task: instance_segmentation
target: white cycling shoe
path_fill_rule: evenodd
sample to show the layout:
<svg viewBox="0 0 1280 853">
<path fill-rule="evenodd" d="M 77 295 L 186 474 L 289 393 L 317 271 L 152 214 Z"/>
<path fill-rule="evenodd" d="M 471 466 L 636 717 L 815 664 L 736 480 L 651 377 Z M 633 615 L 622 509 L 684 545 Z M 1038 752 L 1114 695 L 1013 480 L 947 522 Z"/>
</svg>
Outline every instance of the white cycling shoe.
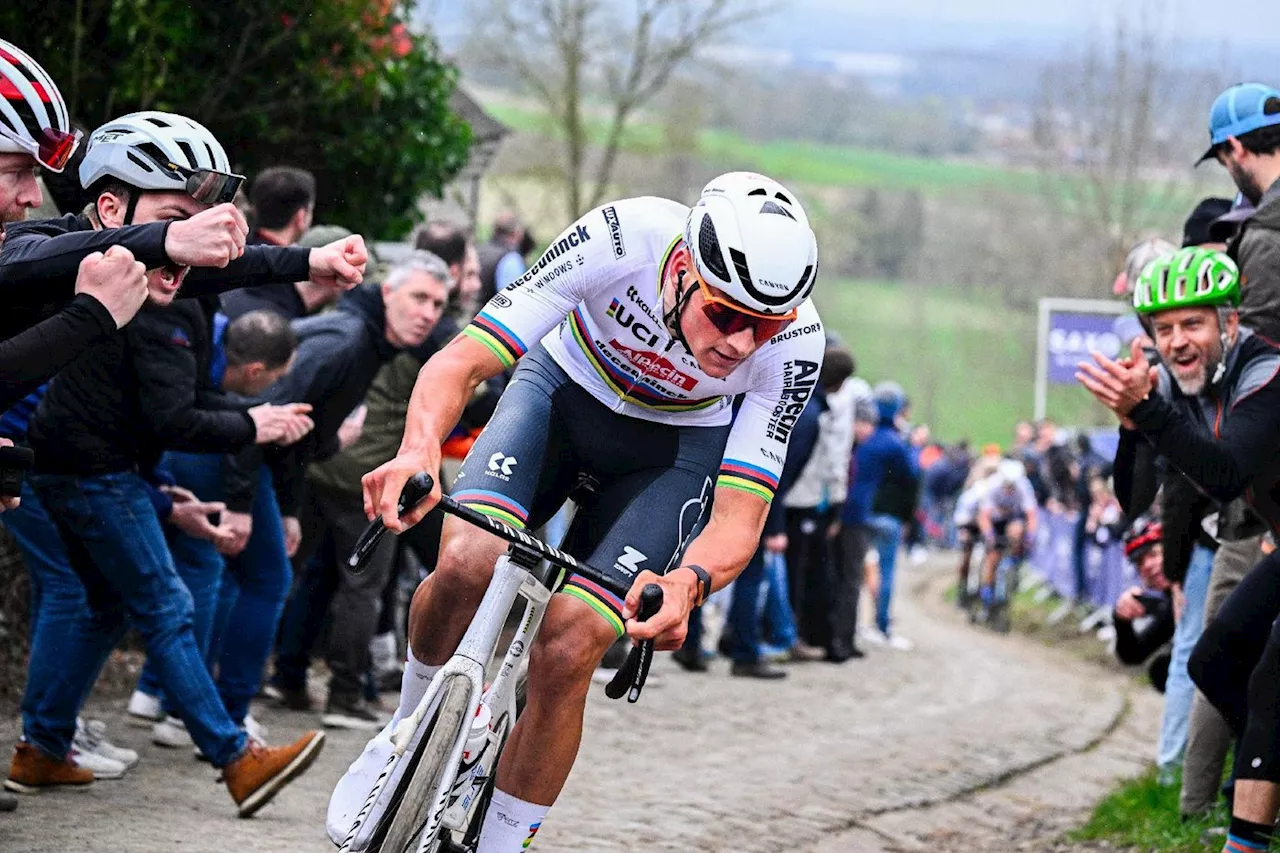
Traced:
<svg viewBox="0 0 1280 853">
<path fill-rule="evenodd" d="M 369 838 L 386 809 L 387 798 L 402 777 L 408 760 L 399 761 L 384 786 L 377 802 L 366 811 L 367 800 L 379 777 L 385 770 L 394 750 L 391 738 L 394 721 L 385 726 L 366 746 L 362 753 L 349 767 L 334 789 L 328 807 L 325 827 L 333 844 L 343 845 L 351 835 L 349 850 L 358 853 L 368 848 Z M 417 733 L 406 754 L 410 756 L 421 733 Z M 352 829 L 358 818 L 359 823 L 353 835 Z"/>
</svg>

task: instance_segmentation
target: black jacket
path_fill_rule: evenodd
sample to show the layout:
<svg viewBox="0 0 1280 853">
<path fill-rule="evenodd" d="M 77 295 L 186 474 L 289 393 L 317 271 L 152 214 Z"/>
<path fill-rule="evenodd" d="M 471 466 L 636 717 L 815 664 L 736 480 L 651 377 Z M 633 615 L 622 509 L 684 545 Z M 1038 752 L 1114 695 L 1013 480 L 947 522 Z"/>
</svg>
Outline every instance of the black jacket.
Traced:
<svg viewBox="0 0 1280 853">
<path fill-rule="evenodd" d="M 279 314 L 290 320 L 298 319 L 308 315 L 307 310 L 294 282 L 277 282 L 241 289 L 224 294 L 221 299 L 221 310 L 232 321 L 253 310 L 268 310 Z M 246 242 L 250 245 L 278 245 L 262 238 L 260 232 L 255 232 Z"/>
<path fill-rule="evenodd" d="M 116 325 L 109 311 L 96 298 L 81 293 L 55 313 L 9 339 L 0 341 L 0 412 L 6 411 L 78 358 L 84 352 L 102 344 L 117 332 Z"/>
<path fill-rule="evenodd" d="M 206 442 L 208 435 L 184 420 L 171 403 L 155 399 L 157 394 L 167 395 L 172 389 L 151 373 L 139 373 L 138 364 L 156 357 L 157 341 L 125 328 L 82 356 L 55 378 L 30 424 L 30 442 L 37 455 L 36 469 L 41 472 L 92 476 L 138 468 L 146 470 L 165 449 L 225 450 L 242 443 L 243 433 L 233 442 L 211 447 Z M 304 249 L 253 246 L 224 269 L 191 270 L 179 295 L 185 298 L 206 295 L 241 286 L 276 281 L 295 281 L 309 276 L 309 253 Z M 25 225 L 16 246 L 12 230 L 0 254 L 0 263 L 16 249 L 20 258 L 53 254 L 57 243 L 67 247 L 82 237 L 123 232 L 131 229 L 90 232 L 87 218 L 71 216 Z M 168 261 L 143 254 L 142 259 L 149 267 Z M 155 230 L 156 239 L 163 245 L 163 230 Z M 235 415 L 244 424 L 248 416 Z M 75 239 L 63 244 L 67 234 Z M 97 243 L 92 251 L 106 247 Z M 131 226 L 145 230 L 152 226 Z"/>
<path fill-rule="evenodd" d="M 266 402 L 279 403 L 302 402 L 311 404 L 315 428 L 305 439 L 288 448 L 248 446 L 229 460 L 225 484 L 227 508 L 245 513 L 251 510 L 257 479 L 255 475 L 264 459 L 272 468 L 283 516 L 295 515 L 302 498 L 303 473 L 307 464 L 329 458 L 339 450 L 337 432 L 344 419 L 361 403 L 380 368 L 399 351 L 386 340 L 384 308 L 379 287 L 368 284 L 346 294 L 336 310 L 293 322 L 299 343 L 291 371 L 264 394 Z"/>
<path fill-rule="evenodd" d="M 1153 454 L 1165 457 L 1173 471 L 1187 476 L 1204 494 L 1222 506 L 1244 495 L 1262 520 L 1274 530 L 1280 530 L 1280 350 L 1242 327 L 1237 344 L 1227 353 L 1225 375 L 1194 398 L 1184 395 L 1162 367 L 1159 388 L 1129 413 L 1139 431 L 1121 428 L 1114 473 L 1117 497 L 1130 518 L 1143 511 L 1155 492 Z M 1220 520 L 1219 539 L 1239 539 L 1257 532 L 1242 526 L 1245 520 L 1227 523 Z"/>
</svg>

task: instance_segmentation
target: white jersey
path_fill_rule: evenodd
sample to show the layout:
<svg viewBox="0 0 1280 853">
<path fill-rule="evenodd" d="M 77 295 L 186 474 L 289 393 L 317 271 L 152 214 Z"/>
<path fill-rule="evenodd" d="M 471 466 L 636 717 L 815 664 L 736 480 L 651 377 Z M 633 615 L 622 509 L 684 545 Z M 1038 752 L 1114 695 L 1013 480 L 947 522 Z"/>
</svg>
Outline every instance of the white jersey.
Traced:
<svg viewBox="0 0 1280 853">
<path fill-rule="evenodd" d="M 1035 511 L 1037 505 L 1034 490 L 1028 478 L 1022 475 L 1010 485 L 991 486 L 979 501 L 979 508 L 989 512 L 993 521 L 1001 522 L 1026 516 Z"/>
<path fill-rule="evenodd" d="M 684 256 L 677 252 L 689 208 L 655 196 L 621 200 L 591 211 L 562 233 L 528 272 L 493 297 L 463 333 L 487 346 L 508 367 L 539 341 L 568 375 L 603 405 L 625 416 L 680 426 L 722 426 L 731 422 L 733 397 L 745 395 L 729 436 L 717 485 L 746 490 L 770 501 L 777 489 L 791 431 L 817 383 L 826 339 L 815 307 L 807 300 L 800 306 L 796 321 L 761 347 L 725 379 L 709 377 L 666 327 L 662 317 L 662 284 Z"/>
<path fill-rule="evenodd" d="M 958 498 L 953 515 L 953 522 L 958 526 L 964 526 L 976 523 L 979 504 L 989 488 L 991 482 L 989 478 L 980 480 L 964 490 Z"/>
</svg>

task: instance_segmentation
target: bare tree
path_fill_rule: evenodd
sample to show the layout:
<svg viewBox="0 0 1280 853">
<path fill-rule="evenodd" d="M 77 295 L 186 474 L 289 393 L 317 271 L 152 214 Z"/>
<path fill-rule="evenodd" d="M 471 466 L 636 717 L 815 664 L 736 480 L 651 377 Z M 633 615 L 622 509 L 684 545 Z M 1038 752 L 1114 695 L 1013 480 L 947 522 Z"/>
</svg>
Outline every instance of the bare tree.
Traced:
<svg viewBox="0 0 1280 853">
<path fill-rule="evenodd" d="M 1046 200 L 1059 215 L 1059 226 L 1069 229 L 1078 239 L 1082 294 L 1098 291 L 1098 281 L 1110 281 L 1130 247 L 1147 231 L 1172 228 L 1189 211 L 1184 209 L 1197 178 L 1190 165 L 1204 140 L 1204 117 L 1216 87 L 1216 75 L 1178 69 L 1169 59 L 1177 55 L 1177 43 L 1167 24 L 1176 19 L 1165 0 L 1149 0 L 1118 13 L 1111 33 L 1090 40 L 1080 53 L 1046 67 L 1033 126 Z"/>
<path fill-rule="evenodd" d="M 766 7 L 756 0 L 627 0 L 623 4 L 606 0 L 485 0 L 475 3 L 473 35 L 466 49 L 468 63 L 482 63 L 488 72 L 515 76 L 547 110 L 556 130 L 566 204 L 575 217 L 604 200 L 628 124 L 642 107 L 663 90 L 676 70 L 734 27 L 763 13 Z M 591 157 L 593 137 L 599 140 L 598 156 Z"/>
</svg>

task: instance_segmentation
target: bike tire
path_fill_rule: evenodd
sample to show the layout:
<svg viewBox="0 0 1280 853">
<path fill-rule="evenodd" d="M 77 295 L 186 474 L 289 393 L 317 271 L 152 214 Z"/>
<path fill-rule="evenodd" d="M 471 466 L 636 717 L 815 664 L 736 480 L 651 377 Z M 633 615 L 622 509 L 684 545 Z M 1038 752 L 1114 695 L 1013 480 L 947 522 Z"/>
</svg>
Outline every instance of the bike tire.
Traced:
<svg viewBox="0 0 1280 853">
<path fill-rule="evenodd" d="M 420 743 L 414 758 L 416 766 L 398 798 L 399 806 L 378 849 L 383 853 L 414 853 L 434 800 L 434 795 L 449 768 L 449 758 L 459 732 L 466 719 L 470 704 L 470 682 L 464 675 L 454 675 L 444 687 L 443 698 L 435 716 L 432 731 Z M 438 844 L 427 847 L 427 853 L 433 853 L 439 848 Z"/>
</svg>

